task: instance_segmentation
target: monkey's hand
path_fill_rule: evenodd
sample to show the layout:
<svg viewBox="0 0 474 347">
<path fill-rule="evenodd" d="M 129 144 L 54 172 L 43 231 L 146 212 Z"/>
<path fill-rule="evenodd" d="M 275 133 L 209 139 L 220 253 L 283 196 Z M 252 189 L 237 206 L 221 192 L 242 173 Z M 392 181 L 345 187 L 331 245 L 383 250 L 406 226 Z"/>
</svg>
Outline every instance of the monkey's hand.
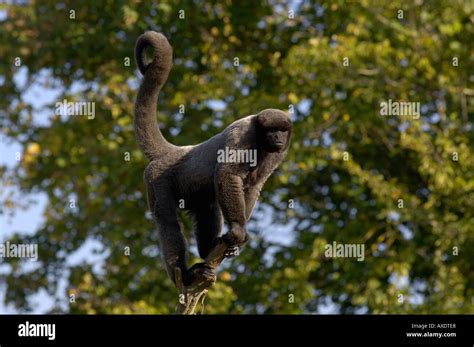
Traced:
<svg viewBox="0 0 474 347">
<path fill-rule="evenodd" d="M 221 240 L 225 243 L 228 247 L 224 254 L 225 257 L 228 258 L 234 257 L 239 255 L 242 248 L 248 241 L 248 235 L 245 228 L 233 226 L 230 232 L 222 236 Z"/>
<path fill-rule="evenodd" d="M 241 247 L 237 246 L 232 246 L 228 248 L 227 249 L 224 253 L 224 257 L 227 258 L 231 258 L 239 255 L 240 253 Z"/>
<path fill-rule="evenodd" d="M 183 285 L 188 286 L 196 282 L 205 282 L 207 281 L 212 282 L 216 282 L 216 276 L 215 271 L 213 267 L 206 263 L 195 263 L 183 276 Z"/>
</svg>

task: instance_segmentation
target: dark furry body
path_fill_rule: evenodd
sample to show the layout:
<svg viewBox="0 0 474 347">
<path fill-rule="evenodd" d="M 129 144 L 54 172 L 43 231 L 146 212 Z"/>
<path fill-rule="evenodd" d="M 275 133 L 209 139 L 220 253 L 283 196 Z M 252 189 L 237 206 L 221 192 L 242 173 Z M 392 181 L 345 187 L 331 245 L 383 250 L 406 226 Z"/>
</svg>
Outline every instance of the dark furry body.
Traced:
<svg viewBox="0 0 474 347">
<path fill-rule="evenodd" d="M 194 146 L 175 146 L 166 141 L 160 132 L 155 119 L 158 93 L 165 82 L 171 68 L 172 54 L 171 46 L 163 35 L 148 31 L 138 39 L 136 47 L 137 64 L 144 75 L 135 106 L 135 129 L 139 145 L 150 160 L 144 175 L 148 193 L 149 206 L 153 213 L 158 226 L 162 254 L 169 275 L 174 281 L 174 269 L 180 266 L 183 276 L 183 280 L 187 286 L 198 277 L 213 276 L 212 271 L 203 263 L 196 264 L 188 270 L 186 262 L 186 244 L 178 222 L 177 211 L 180 201 L 184 201 L 185 207 L 194 217 L 199 254 L 204 259 L 219 242 L 226 242 L 230 250 L 239 247 L 247 241 L 246 225 L 264 183 L 284 158 L 288 149 L 291 130 L 291 122 L 286 114 L 278 110 L 271 109 L 237 120 L 220 133 L 204 142 Z M 218 150 L 227 148 L 257 150 L 257 164 L 254 168 L 248 163 L 218 163 Z M 146 66 L 142 50 L 149 45 L 156 50 L 152 62 Z M 220 236 L 224 220 L 229 224 L 229 232 L 225 236 Z"/>
</svg>

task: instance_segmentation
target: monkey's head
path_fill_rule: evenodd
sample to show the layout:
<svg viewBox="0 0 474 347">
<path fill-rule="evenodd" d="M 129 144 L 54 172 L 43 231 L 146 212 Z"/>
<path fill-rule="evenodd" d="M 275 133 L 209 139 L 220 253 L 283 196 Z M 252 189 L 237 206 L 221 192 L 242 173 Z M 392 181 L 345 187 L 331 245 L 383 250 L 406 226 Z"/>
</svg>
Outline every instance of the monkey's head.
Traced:
<svg viewBox="0 0 474 347">
<path fill-rule="evenodd" d="M 257 116 L 258 139 L 263 147 L 264 150 L 271 153 L 284 151 L 288 148 L 291 134 L 292 124 L 289 115 L 277 109 L 267 109 L 260 112 Z"/>
</svg>

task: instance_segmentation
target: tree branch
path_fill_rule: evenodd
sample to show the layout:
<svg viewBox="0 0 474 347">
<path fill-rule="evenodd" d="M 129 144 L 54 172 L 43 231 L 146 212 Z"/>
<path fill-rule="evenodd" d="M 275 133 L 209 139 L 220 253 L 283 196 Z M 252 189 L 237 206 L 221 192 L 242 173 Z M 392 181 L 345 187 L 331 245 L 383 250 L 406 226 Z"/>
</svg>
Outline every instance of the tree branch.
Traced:
<svg viewBox="0 0 474 347">
<path fill-rule="evenodd" d="M 175 268 L 175 272 L 176 286 L 178 291 L 179 299 L 177 310 L 178 314 L 190 315 L 195 314 L 195 311 L 198 304 L 201 303 L 201 314 L 204 310 L 204 301 L 209 288 L 215 284 L 216 278 L 212 280 L 207 280 L 194 282 L 187 286 L 183 285 L 181 269 L 179 268 Z M 205 261 L 215 271 L 225 258 L 224 254 L 228 247 L 223 241 L 215 247 L 206 258 Z"/>
</svg>

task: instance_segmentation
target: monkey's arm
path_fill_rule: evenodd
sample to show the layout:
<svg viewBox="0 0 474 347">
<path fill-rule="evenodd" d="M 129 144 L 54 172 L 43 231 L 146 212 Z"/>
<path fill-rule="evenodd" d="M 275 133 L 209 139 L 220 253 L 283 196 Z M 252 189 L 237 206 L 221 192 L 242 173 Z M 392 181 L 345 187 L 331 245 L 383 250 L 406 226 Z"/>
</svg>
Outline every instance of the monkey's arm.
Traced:
<svg viewBox="0 0 474 347">
<path fill-rule="evenodd" d="M 251 216 L 257 200 L 258 200 L 262 186 L 261 184 L 254 186 L 249 188 L 245 193 L 245 203 L 246 221 L 248 221 L 249 220 Z"/>
<path fill-rule="evenodd" d="M 245 215 L 245 199 L 243 187 L 243 181 L 241 177 L 232 173 L 225 169 L 218 169 L 216 176 L 216 192 L 219 203 L 225 218 L 230 224 L 236 223 L 240 225 L 245 225 L 246 220 Z"/>
<path fill-rule="evenodd" d="M 245 192 L 246 214 L 246 220 L 248 221 L 251 216 L 256 203 L 259 197 L 264 184 L 270 176 L 277 166 L 278 165 L 272 165 L 270 170 L 268 170 L 260 180 L 256 183 L 248 188 Z"/>
<path fill-rule="evenodd" d="M 218 168 L 216 173 L 215 180 L 216 192 L 218 201 L 226 220 L 230 226 L 230 235 L 226 238 L 232 243 L 243 243 L 246 239 L 246 205 L 242 177 L 231 171 L 233 171 L 231 167 L 224 165 Z"/>
</svg>

